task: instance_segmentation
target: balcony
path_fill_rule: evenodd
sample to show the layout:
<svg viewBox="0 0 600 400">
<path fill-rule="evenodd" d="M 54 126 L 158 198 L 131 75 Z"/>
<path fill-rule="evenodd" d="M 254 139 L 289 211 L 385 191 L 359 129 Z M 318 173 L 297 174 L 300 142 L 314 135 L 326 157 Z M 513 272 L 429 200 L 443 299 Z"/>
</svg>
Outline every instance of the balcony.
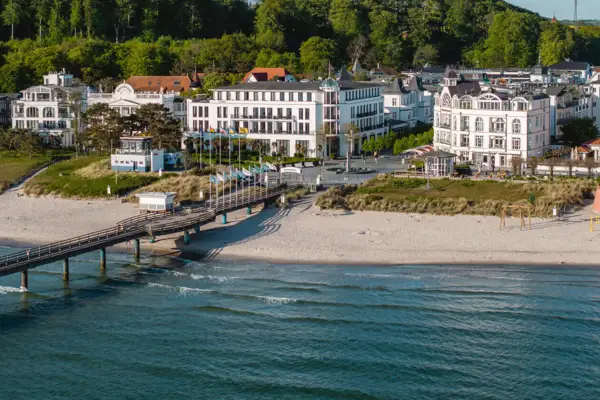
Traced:
<svg viewBox="0 0 600 400">
<path fill-rule="evenodd" d="M 440 122 L 439 125 L 440 128 L 451 129 L 451 125 L 450 123 Z"/>
<path fill-rule="evenodd" d="M 366 117 L 373 116 L 377 114 L 377 111 L 370 111 L 372 112 L 361 113 L 357 113 L 356 116 L 357 118 L 361 118 Z"/>
</svg>

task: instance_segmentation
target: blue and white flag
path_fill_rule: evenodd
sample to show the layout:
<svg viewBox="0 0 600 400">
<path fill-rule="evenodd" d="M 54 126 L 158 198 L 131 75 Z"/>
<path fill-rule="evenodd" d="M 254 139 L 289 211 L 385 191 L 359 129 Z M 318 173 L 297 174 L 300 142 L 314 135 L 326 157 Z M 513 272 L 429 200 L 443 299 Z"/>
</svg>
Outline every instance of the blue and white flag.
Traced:
<svg viewBox="0 0 600 400">
<path fill-rule="evenodd" d="M 232 179 L 231 178 L 228 174 L 224 172 L 223 175 L 224 181 L 228 181 Z"/>
<path fill-rule="evenodd" d="M 242 171 L 244 175 L 248 177 L 252 176 L 251 170 L 250 172 L 249 170 L 245 168 L 244 167 Z"/>
<path fill-rule="evenodd" d="M 217 179 L 221 182 L 225 182 L 225 179 L 223 175 L 217 174 Z"/>
<path fill-rule="evenodd" d="M 267 163 L 264 164 L 272 171 L 277 171 L 277 170 L 276 166 L 272 164 L 267 162 Z"/>
<path fill-rule="evenodd" d="M 210 182 L 214 184 L 218 184 L 218 180 L 219 181 L 217 177 L 212 175 L 210 175 Z"/>
</svg>

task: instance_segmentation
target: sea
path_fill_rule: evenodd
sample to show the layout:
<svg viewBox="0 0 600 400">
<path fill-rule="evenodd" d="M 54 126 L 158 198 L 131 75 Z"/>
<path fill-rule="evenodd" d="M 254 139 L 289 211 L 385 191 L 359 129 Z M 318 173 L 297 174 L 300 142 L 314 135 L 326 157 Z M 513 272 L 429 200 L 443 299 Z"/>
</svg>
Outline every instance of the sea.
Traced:
<svg viewBox="0 0 600 400">
<path fill-rule="evenodd" d="M 19 291 L 19 274 L 0 278 L 0 399 L 526 399 L 600 399 L 600 269 L 574 266 L 414 265 L 384 266 L 292 265 L 251 262 L 200 262 L 178 258 L 145 256 L 137 266 L 130 254 L 109 253 L 107 273 L 100 272 L 96 252 L 72 258 L 70 283 L 61 282 L 62 263 L 49 264 L 29 271 L 29 293 Z M 1 248 L 3 255 L 16 249 Z"/>
</svg>

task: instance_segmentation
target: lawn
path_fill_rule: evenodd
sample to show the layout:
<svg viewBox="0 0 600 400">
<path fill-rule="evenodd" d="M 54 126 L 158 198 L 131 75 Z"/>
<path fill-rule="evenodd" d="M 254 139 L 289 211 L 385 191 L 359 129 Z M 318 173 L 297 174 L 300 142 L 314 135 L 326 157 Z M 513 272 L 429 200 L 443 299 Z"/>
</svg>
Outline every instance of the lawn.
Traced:
<svg viewBox="0 0 600 400">
<path fill-rule="evenodd" d="M 346 209 L 397 212 L 411 212 L 452 215 L 457 214 L 500 215 L 503 205 L 514 204 L 531 204 L 533 216 L 551 216 L 553 206 L 564 207 L 581 205 L 584 197 L 589 195 L 596 188 L 596 181 L 583 179 L 549 182 L 536 182 L 520 183 L 500 181 L 483 181 L 436 179 L 430 181 L 431 189 L 427 191 L 425 179 L 402 179 L 382 176 L 373 179 L 359 186 L 351 186 L 331 188 L 317 200 L 317 205 L 323 208 L 342 208 Z"/>
<path fill-rule="evenodd" d="M 158 174 L 132 173 L 118 173 L 118 183 L 115 182 L 115 173 L 104 167 L 108 164 L 108 157 L 88 156 L 59 162 L 51 166 L 45 171 L 28 182 L 24 188 L 27 195 L 37 196 L 51 194 L 67 198 L 108 198 L 107 188 L 110 184 L 112 195 L 124 195 L 135 189 L 151 184 L 159 180 Z M 164 179 L 170 174 L 163 174 Z"/>
<path fill-rule="evenodd" d="M 0 153 L 0 193 L 5 190 L 11 185 L 17 182 L 37 169 L 42 165 L 50 161 L 54 156 L 59 155 L 51 152 L 41 155 L 35 155 L 31 157 L 12 151 L 4 151 Z"/>
</svg>

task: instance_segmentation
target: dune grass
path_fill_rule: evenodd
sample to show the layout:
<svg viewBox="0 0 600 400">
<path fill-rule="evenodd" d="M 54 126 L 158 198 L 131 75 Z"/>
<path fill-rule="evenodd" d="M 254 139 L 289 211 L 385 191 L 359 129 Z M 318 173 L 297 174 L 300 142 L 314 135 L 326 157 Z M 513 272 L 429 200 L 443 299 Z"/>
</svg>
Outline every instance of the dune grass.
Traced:
<svg viewBox="0 0 600 400">
<path fill-rule="evenodd" d="M 135 173 L 118 173 L 118 182 L 115 182 L 115 174 L 108 166 L 109 160 L 105 157 L 89 156 L 59 162 L 51 166 L 45 171 L 34 178 L 25 185 L 24 190 L 27 195 L 37 196 L 50 194 L 67 198 L 106 198 L 117 195 L 122 196 L 137 188 L 148 185 L 160 179 L 157 174 Z M 111 190 L 111 196 L 107 195 L 107 188 L 110 184 Z M 169 177 L 164 173 L 163 178 Z"/>
<path fill-rule="evenodd" d="M 7 189 L 11 185 L 19 181 L 24 177 L 30 174 L 44 164 L 50 161 L 52 157 L 52 154 L 36 155 L 32 157 L 11 151 L 0 152 L 0 193 Z"/>
<path fill-rule="evenodd" d="M 451 180 L 447 179 L 431 180 L 431 190 L 426 190 L 426 179 L 402 179 L 385 176 L 379 176 L 359 186 L 336 187 L 329 190 L 317 199 L 317 206 L 332 209 L 336 208 L 356 210 L 427 213 L 446 215 L 464 214 L 487 215 L 500 215 L 504 204 L 528 204 L 532 195 L 534 200 L 531 204 L 533 216 L 546 217 L 551 215 L 553 206 L 564 207 L 582 205 L 584 197 L 593 191 L 597 185 L 596 181 L 586 179 L 570 180 L 561 180 L 553 182 L 530 182 L 524 183 L 489 181 Z"/>
</svg>

